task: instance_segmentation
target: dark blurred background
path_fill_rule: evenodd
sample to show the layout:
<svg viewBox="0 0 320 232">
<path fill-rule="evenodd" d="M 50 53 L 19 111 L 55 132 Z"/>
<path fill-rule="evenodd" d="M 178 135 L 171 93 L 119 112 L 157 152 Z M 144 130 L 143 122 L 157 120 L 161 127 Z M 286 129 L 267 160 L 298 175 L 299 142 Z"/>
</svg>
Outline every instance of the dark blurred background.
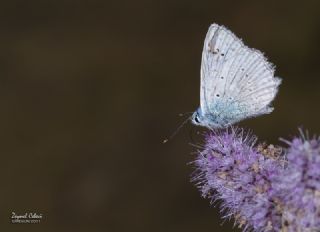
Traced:
<svg viewBox="0 0 320 232">
<path fill-rule="evenodd" d="M 187 165 L 194 157 L 195 148 L 189 145 L 195 132 L 199 130 L 189 124 L 172 140 L 163 145 L 162 140 L 171 133 L 183 120 L 178 114 L 195 110 L 199 103 L 200 60 L 204 37 L 210 24 L 214 22 L 227 26 L 250 46 L 262 50 L 277 67 L 276 74 L 284 79 L 279 94 L 274 103 L 275 111 L 269 115 L 245 121 L 240 125 L 252 129 L 262 140 L 279 144 L 278 137 L 289 137 L 298 133 L 297 127 L 302 126 L 312 133 L 320 134 L 319 86 L 320 82 L 319 56 L 320 52 L 320 26 L 319 1 L 192 1 L 187 0 L 171 1 L 156 0 L 122 1 L 40 1 L 1 1 L 0 6 L 0 132 L 1 166 L 0 223 L 1 231 L 55 231 L 168 232 L 181 231 L 185 232 L 232 231 L 232 222 L 225 222 L 222 227 L 218 209 L 209 206 L 208 200 L 202 199 L 196 188 L 189 181 L 193 166 Z M 21 213 L 30 212 L 42 213 L 44 217 L 40 224 L 10 224 L 11 212 Z"/>
</svg>

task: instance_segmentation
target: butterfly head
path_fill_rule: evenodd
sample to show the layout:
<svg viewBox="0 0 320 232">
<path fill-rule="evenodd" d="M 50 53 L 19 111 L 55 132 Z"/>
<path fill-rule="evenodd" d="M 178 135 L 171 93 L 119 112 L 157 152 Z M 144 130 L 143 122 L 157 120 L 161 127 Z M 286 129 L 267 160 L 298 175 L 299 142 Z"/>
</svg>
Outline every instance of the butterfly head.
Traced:
<svg viewBox="0 0 320 232">
<path fill-rule="evenodd" d="M 216 116 L 214 113 L 210 114 L 204 114 L 201 109 L 200 106 L 193 114 L 191 118 L 194 125 L 206 127 L 210 129 L 215 128 L 223 128 L 227 127 L 231 125 L 231 123 L 222 117 Z"/>
<path fill-rule="evenodd" d="M 196 125 L 202 125 L 202 120 L 203 122 L 202 118 L 202 114 L 200 106 L 193 114 L 192 117 L 192 123 Z"/>
</svg>

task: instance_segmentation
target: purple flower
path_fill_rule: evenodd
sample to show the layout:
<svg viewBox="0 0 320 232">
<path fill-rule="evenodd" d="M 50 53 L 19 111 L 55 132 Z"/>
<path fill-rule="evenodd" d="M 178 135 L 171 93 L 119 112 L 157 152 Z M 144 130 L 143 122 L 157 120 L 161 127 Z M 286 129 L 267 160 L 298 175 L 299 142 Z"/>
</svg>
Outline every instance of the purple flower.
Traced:
<svg viewBox="0 0 320 232">
<path fill-rule="evenodd" d="M 280 156 L 281 150 L 273 146 L 268 146 L 262 145 L 255 147 L 256 138 L 248 133 L 241 129 L 231 129 L 215 132 L 211 131 L 205 138 L 205 144 L 202 151 L 200 151 L 194 163 L 196 167 L 192 180 L 200 190 L 202 192 L 202 196 L 210 199 L 211 203 L 221 200 L 221 211 L 225 214 L 224 218 L 235 217 L 235 223 L 245 231 L 252 228 L 256 231 L 279 231 L 281 224 L 281 213 L 280 209 L 277 205 L 278 200 L 272 188 L 272 181 L 279 173 L 283 167 L 283 161 Z"/>
<path fill-rule="evenodd" d="M 225 218 L 233 217 L 238 225 L 245 231 L 251 229 L 255 231 L 308 232 L 320 231 L 320 138 L 311 139 L 295 138 L 290 142 L 286 141 L 289 146 L 284 153 L 282 148 L 264 144 L 256 145 L 256 137 L 247 133 L 242 129 L 231 129 L 209 132 L 205 138 L 205 143 L 194 162 L 196 169 L 193 175 L 192 180 L 200 190 L 203 197 L 209 198 L 212 204 L 217 201 L 221 202 L 221 211 Z"/>
<path fill-rule="evenodd" d="M 283 226 L 288 232 L 301 231 L 320 231 L 320 139 L 315 139 L 307 140 L 303 138 L 295 138 L 292 142 L 288 142 L 289 148 L 287 152 L 287 168 L 282 171 L 280 176 L 274 180 L 275 193 L 278 194 L 282 201 L 283 218 L 282 220 Z"/>
</svg>

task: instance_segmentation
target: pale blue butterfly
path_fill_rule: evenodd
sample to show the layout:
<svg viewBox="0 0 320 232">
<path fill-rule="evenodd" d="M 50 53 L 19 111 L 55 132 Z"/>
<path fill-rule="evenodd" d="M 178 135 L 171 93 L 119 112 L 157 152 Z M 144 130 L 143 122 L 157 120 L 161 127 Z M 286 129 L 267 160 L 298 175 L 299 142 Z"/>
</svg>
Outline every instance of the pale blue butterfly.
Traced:
<svg viewBox="0 0 320 232">
<path fill-rule="evenodd" d="M 274 68 L 272 64 L 267 61 L 263 54 L 259 51 L 245 46 L 241 40 L 230 31 L 224 27 L 216 24 L 212 24 L 209 29 L 206 36 L 202 53 L 201 74 L 200 103 L 200 107 L 192 114 L 192 123 L 210 128 L 224 128 L 229 126 L 244 119 L 270 113 L 274 109 L 269 105 L 276 95 L 282 79 L 274 77 Z"/>
</svg>

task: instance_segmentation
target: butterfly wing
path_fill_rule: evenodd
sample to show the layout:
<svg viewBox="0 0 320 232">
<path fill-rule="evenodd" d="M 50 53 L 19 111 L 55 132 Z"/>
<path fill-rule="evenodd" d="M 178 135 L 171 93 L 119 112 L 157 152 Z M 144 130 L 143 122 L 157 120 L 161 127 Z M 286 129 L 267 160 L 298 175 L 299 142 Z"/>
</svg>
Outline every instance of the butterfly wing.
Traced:
<svg viewBox="0 0 320 232">
<path fill-rule="evenodd" d="M 274 77 L 274 68 L 258 50 L 252 49 L 245 46 L 241 40 L 225 27 L 214 24 L 210 26 L 206 36 L 202 55 L 201 74 L 200 105 L 202 113 L 212 121 L 212 123 L 222 127 L 232 124 L 246 118 L 256 116 L 262 114 L 269 113 L 273 110 L 269 105 L 274 98 L 277 92 L 280 83 L 280 79 Z"/>
</svg>

